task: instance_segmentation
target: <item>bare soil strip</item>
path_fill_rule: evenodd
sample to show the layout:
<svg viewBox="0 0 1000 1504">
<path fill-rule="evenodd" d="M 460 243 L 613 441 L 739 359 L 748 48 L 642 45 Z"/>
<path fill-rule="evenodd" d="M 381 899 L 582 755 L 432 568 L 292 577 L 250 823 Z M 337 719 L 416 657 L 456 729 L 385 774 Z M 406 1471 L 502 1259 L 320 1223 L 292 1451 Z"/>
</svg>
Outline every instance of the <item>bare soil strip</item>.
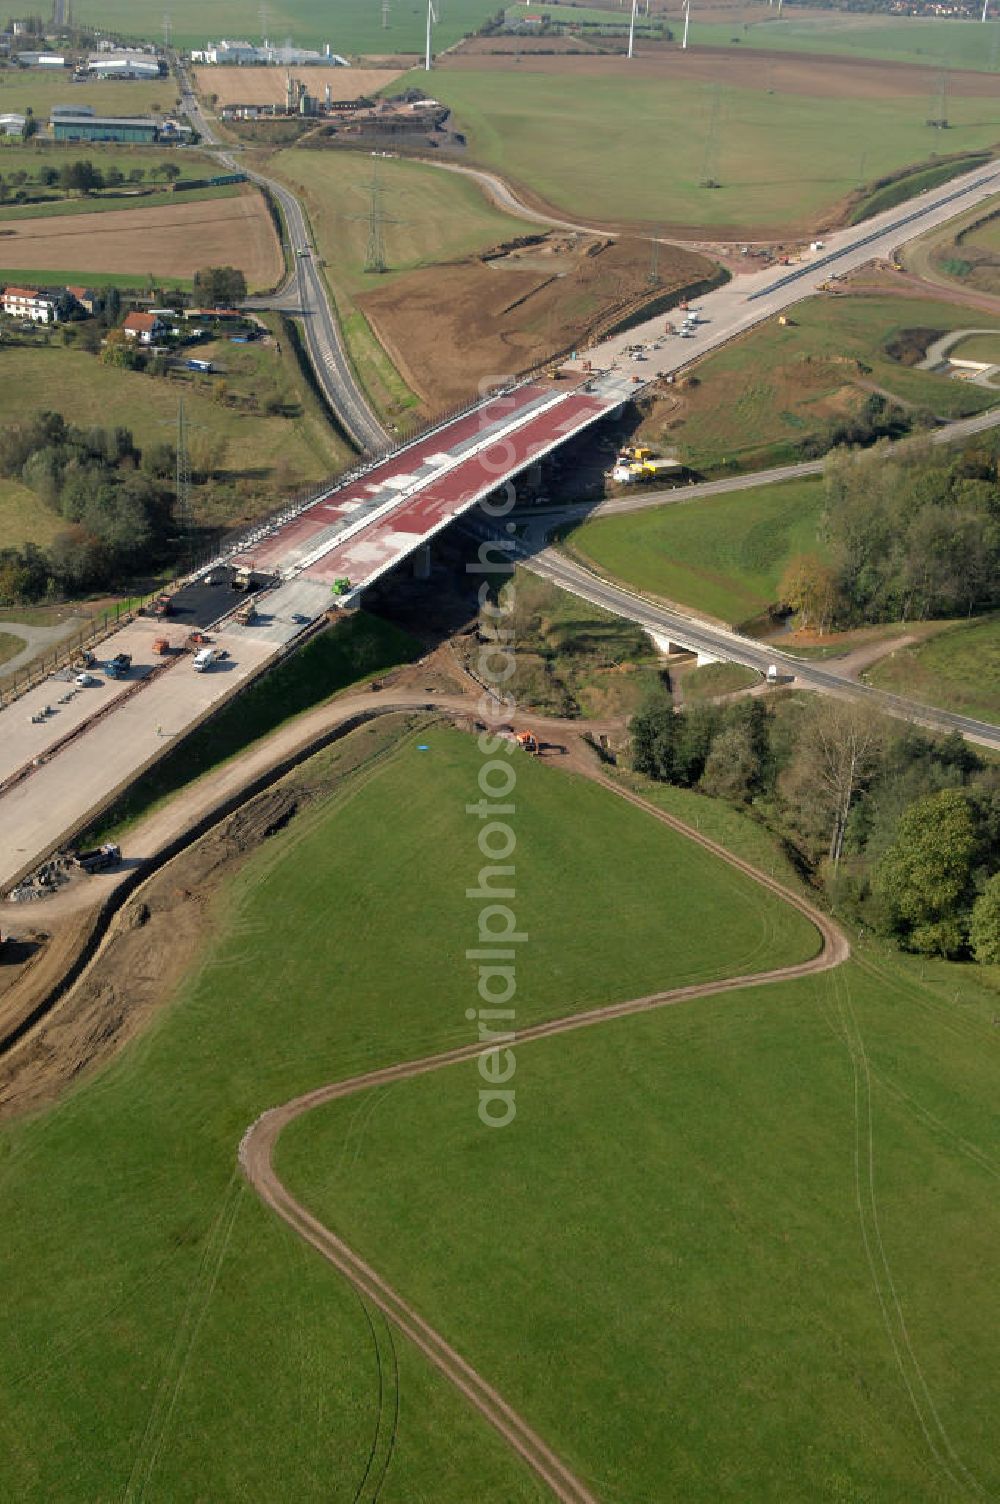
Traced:
<svg viewBox="0 0 1000 1504">
<path fill-rule="evenodd" d="M 422 1075 L 479 1057 L 484 1046 L 478 1042 L 326 1085 L 264 1113 L 245 1133 L 239 1149 L 239 1164 L 262 1200 L 350 1281 L 360 1294 L 379 1308 L 457 1388 L 564 1504 L 597 1504 L 593 1494 L 555 1455 L 549 1446 L 477 1371 L 345 1242 L 310 1214 L 279 1180 L 273 1166 L 273 1150 L 279 1134 L 288 1123 L 319 1106 L 366 1090 Z M 587 771 L 599 784 L 706 849 L 792 905 L 816 926 L 822 941 L 818 954 L 809 961 L 765 972 L 679 988 L 586 1011 L 516 1031 L 511 1042 L 516 1047 L 535 1040 L 688 1001 L 826 971 L 846 961 L 850 946 L 839 926 L 808 901 L 695 830 L 590 767 Z"/>
</svg>

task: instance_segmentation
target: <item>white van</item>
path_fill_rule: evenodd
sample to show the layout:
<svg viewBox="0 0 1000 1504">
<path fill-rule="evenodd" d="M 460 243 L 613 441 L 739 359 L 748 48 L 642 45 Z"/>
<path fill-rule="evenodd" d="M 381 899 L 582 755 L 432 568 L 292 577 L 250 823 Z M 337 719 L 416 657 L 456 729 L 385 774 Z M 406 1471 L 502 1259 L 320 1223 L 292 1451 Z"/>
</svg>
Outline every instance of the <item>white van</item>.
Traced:
<svg viewBox="0 0 1000 1504">
<path fill-rule="evenodd" d="M 224 655 L 218 648 L 210 647 L 205 647 L 196 654 L 193 660 L 193 667 L 195 671 L 202 672 L 219 662 Z"/>
</svg>

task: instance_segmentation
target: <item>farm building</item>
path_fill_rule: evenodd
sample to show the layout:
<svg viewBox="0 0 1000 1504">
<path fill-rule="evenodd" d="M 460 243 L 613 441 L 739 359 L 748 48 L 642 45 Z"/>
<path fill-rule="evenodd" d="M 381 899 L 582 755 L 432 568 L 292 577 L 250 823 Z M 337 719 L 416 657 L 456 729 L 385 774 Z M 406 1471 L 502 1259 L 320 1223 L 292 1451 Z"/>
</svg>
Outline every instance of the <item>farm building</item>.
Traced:
<svg viewBox="0 0 1000 1504">
<path fill-rule="evenodd" d="M 93 117 L 95 113 L 94 106 L 81 104 L 79 105 L 53 105 L 50 110 L 50 121 L 61 118 Z"/>
<path fill-rule="evenodd" d="M 64 55 L 24 51 L 20 51 L 18 55 L 18 61 L 22 66 L 46 69 L 62 69 L 66 67 L 66 59 Z"/>
<path fill-rule="evenodd" d="M 158 125 L 152 117 L 116 117 L 86 116 L 79 114 L 73 116 L 55 115 L 49 118 L 54 139 L 58 141 L 103 141 L 151 144 L 157 139 Z"/>
<path fill-rule="evenodd" d="M 24 135 L 26 123 L 26 116 L 15 113 L 0 114 L 0 135 L 19 137 Z"/>
<path fill-rule="evenodd" d="M 150 54 L 128 51 L 113 53 L 104 53 L 93 55 L 88 59 L 87 71 L 90 76 L 105 79 L 118 78 L 155 80 L 165 72 L 165 64 L 161 64 L 160 60 Z"/>
</svg>

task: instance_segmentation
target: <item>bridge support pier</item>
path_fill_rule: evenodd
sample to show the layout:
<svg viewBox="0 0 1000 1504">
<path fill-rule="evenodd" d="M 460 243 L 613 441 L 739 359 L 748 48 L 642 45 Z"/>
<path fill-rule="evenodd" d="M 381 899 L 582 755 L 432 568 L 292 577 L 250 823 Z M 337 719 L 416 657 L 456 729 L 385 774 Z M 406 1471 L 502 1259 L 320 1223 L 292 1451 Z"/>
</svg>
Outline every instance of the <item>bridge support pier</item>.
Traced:
<svg viewBox="0 0 1000 1504">
<path fill-rule="evenodd" d="M 698 667 L 722 661 L 719 657 L 710 653 L 703 649 L 696 649 L 666 634 L 646 629 L 654 645 L 660 653 L 667 657 L 695 654 Z"/>
<path fill-rule="evenodd" d="M 422 581 L 429 579 L 431 572 L 431 549 L 430 544 L 424 544 L 415 550 L 412 556 L 413 562 L 413 578 Z"/>
<path fill-rule="evenodd" d="M 541 461 L 534 461 L 523 474 L 522 478 L 525 489 L 531 494 L 537 494 L 543 487 L 543 469 Z"/>
</svg>

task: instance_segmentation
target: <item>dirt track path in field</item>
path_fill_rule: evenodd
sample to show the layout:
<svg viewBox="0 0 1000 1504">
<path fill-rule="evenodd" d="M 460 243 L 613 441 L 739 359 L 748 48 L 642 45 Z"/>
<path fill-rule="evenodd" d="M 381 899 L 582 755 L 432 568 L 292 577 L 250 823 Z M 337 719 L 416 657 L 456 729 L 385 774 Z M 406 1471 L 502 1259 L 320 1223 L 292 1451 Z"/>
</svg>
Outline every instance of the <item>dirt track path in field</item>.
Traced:
<svg viewBox="0 0 1000 1504">
<path fill-rule="evenodd" d="M 239 1164 L 259 1197 L 389 1319 L 494 1427 L 563 1504 L 598 1504 L 595 1495 L 558 1457 L 547 1443 L 503 1398 L 419 1313 L 340 1237 L 311 1214 L 280 1181 L 273 1166 L 274 1145 L 285 1126 L 310 1111 L 346 1097 L 476 1059 L 482 1053 L 483 1045 L 479 1041 L 323 1086 L 262 1114 L 248 1129 L 239 1147 Z M 816 926 L 822 941 L 818 954 L 808 961 L 761 973 L 687 986 L 585 1011 L 516 1031 L 508 1042 L 513 1047 L 659 1008 L 822 972 L 842 964 L 849 956 L 848 940 L 837 925 L 808 901 L 695 830 L 602 774 L 580 757 L 571 758 L 572 767 L 723 860 L 793 906 Z"/>
<path fill-rule="evenodd" d="M 284 1126 L 305 1113 L 338 1099 L 477 1059 L 483 1046 L 476 1042 L 325 1085 L 268 1111 L 250 1125 L 239 1147 L 239 1160 L 247 1179 L 264 1202 L 348 1279 L 361 1296 L 380 1309 L 496 1430 L 559 1500 L 567 1504 L 598 1504 L 594 1495 L 560 1459 L 545 1441 L 466 1360 L 345 1242 L 310 1213 L 282 1184 L 273 1169 L 273 1148 Z M 573 1014 L 514 1032 L 511 1044 L 518 1047 L 559 1034 L 686 1002 L 823 972 L 844 963 L 850 953 L 847 939 L 836 924 L 809 901 L 602 773 L 580 739 L 580 723 L 533 717 L 536 732 L 565 735 L 565 755 L 553 757 L 554 765 L 587 777 L 721 859 L 791 905 L 814 924 L 822 941 L 818 953 L 808 961 L 760 973 L 690 985 Z M 331 729 L 375 708 L 370 693 L 348 695 L 308 713 L 232 762 L 212 772 L 154 812 L 131 833 L 128 842 L 140 867 L 155 866 L 157 853 L 206 816 L 213 806 L 224 806 L 240 786 L 253 798 L 263 768 L 279 766 L 289 751 L 312 752 Z M 451 660 L 444 671 L 438 654 L 435 658 L 399 671 L 378 710 L 385 714 L 425 709 L 470 723 L 476 716 L 479 687 Z M 87 916 L 79 894 L 67 893 L 46 906 L 46 921 L 59 917 L 67 927 Z M 45 1056 L 58 1054 L 60 1046 L 47 1032 L 48 1016 L 21 1044 L 37 1039 Z M 55 1023 L 78 989 L 74 988 L 51 1016 Z M 140 902 L 144 888 L 137 888 L 129 902 Z M 8 1064 L 15 1064 L 21 1049 L 15 1048 Z M 438 682 L 417 688 L 432 674 Z M 107 889 L 122 879 L 109 876 Z"/>
</svg>

